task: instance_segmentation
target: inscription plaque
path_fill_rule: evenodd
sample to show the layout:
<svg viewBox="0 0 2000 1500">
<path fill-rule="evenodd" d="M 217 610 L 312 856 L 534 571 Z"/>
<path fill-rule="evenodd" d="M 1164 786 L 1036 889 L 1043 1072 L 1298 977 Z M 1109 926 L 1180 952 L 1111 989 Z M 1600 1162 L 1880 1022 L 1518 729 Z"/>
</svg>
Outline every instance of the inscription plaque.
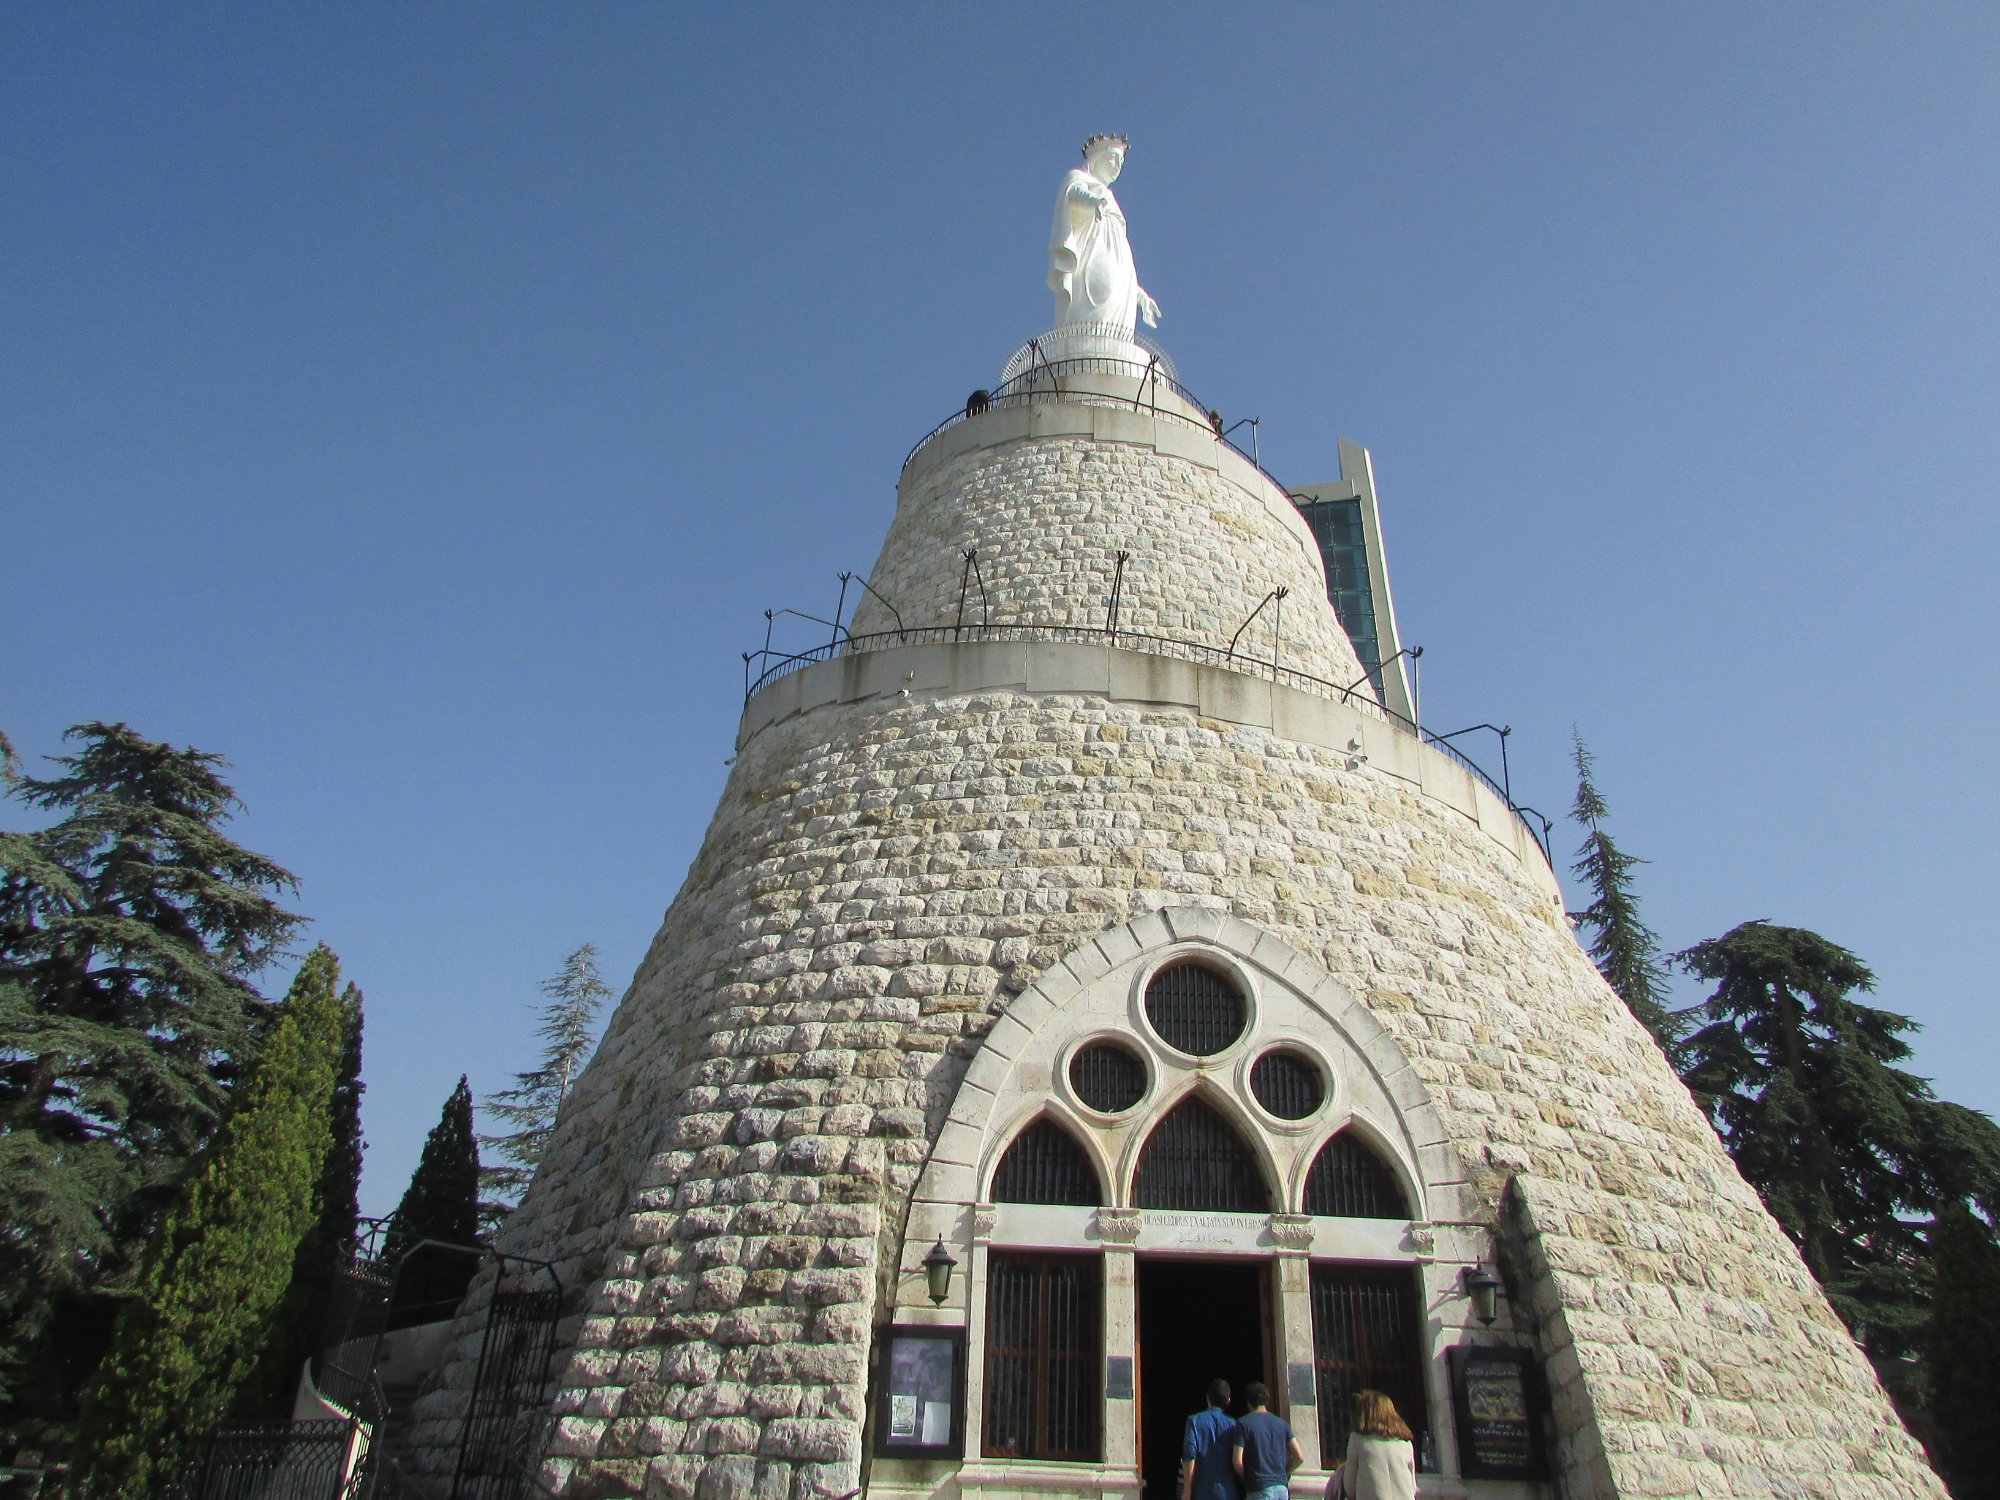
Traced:
<svg viewBox="0 0 2000 1500">
<path fill-rule="evenodd" d="M 1449 1350 L 1462 1471 L 1467 1478 L 1540 1479 L 1547 1477 L 1542 1437 L 1544 1408 L 1538 1368 L 1531 1350 L 1513 1346 L 1459 1346 Z"/>
<path fill-rule="evenodd" d="M 1314 1364 L 1306 1361 L 1288 1363 L 1288 1394 L 1290 1404 L 1295 1407 L 1316 1405 L 1316 1373 Z"/>
<path fill-rule="evenodd" d="M 1107 1356 L 1106 1365 L 1105 1394 L 1108 1399 L 1132 1400 L 1134 1396 L 1134 1363 L 1131 1356 Z"/>
</svg>

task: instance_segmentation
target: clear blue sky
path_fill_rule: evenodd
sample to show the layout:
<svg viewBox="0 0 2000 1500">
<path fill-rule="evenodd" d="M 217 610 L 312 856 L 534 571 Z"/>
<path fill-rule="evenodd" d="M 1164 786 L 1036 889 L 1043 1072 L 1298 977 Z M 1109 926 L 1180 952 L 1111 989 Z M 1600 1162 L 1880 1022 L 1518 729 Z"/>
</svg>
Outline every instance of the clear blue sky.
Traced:
<svg viewBox="0 0 2000 1500">
<path fill-rule="evenodd" d="M 1337 434 L 1373 449 L 1404 640 L 1423 645 L 1426 721 L 1511 723 L 1516 792 L 1553 813 L 1568 805 L 1571 724 L 1590 741 L 1651 922 L 1674 948 L 1759 917 L 1821 929 L 1877 968 L 1881 1001 L 1924 1022 L 1917 1062 L 1948 1098 L 1999 1111 L 1991 950 L 1997 904 L 1995 500 L 2000 450 L 2000 9 L 1977 5 L 794 7 L 14 4 L 0 22 L 0 722 L 32 762 L 74 721 L 102 717 L 227 755 L 247 809 L 233 831 L 300 874 L 299 904 L 368 995 L 368 1207 L 388 1208 L 460 1071 L 484 1094 L 533 1061 L 535 982 L 588 939 L 621 989 L 685 872 L 716 800 L 765 607 L 832 608 L 836 571 L 873 562 L 904 451 L 1050 316 L 1042 265 L 1053 188 L 1087 132 L 1132 134 L 1120 196 L 1182 378 L 1229 417 L 1259 416 L 1266 465 L 1298 484 L 1335 476 Z"/>
</svg>

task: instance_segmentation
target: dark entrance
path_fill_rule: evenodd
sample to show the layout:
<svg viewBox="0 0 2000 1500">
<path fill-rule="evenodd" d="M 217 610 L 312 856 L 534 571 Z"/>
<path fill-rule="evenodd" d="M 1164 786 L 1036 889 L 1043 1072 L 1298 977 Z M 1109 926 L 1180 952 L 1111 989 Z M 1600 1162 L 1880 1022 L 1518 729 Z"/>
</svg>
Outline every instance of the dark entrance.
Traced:
<svg viewBox="0 0 2000 1500">
<path fill-rule="evenodd" d="M 1146 1500 L 1177 1500 L 1180 1446 L 1187 1417 L 1204 1408 L 1207 1383 L 1218 1376 L 1228 1381 L 1236 1395 L 1231 1414 L 1241 1414 L 1240 1392 L 1252 1378 L 1270 1382 L 1266 1266 L 1237 1260 L 1188 1261 L 1141 1258 L 1137 1263 L 1139 1455 Z"/>
</svg>

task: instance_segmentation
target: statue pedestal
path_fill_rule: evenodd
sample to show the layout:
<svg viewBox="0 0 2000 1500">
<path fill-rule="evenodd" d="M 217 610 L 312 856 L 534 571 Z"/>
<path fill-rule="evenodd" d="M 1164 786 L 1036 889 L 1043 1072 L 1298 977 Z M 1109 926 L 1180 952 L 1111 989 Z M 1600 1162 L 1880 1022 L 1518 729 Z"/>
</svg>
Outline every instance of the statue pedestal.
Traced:
<svg viewBox="0 0 2000 1500">
<path fill-rule="evenodd" d="M 1141 374 L 1150 368 L 1170 381 L 1176 378 L 1174 363 L 1156 344 L 1126 328 L 1104 322 L 1060 325 L 1035 337 L 1015 351 L 1003 368 L 1000 379 L 1002 386 L 1042 364 L 1059 365 L 1067 361 L 1088 360 L 1130 367 L 1130 373 Z"/>
</svg>

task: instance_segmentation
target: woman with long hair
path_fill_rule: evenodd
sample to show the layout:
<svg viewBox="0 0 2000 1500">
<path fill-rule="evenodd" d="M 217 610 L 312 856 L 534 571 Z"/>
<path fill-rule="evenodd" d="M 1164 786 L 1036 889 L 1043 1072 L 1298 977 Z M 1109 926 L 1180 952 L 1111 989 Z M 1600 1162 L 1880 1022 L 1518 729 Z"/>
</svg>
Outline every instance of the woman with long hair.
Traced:
<svg viewBox="0 0 2000 1500">
<path fill-rule="evenodd" d="M 1352 1397 L 1352 1428 L 1345 1458 L 1329 1491 L 1329 1498 L 1343 1496 L 1348 1500 L 1416 1500 L 1416 1467 L 1413 1434 L 1386 1393 L 1363 1389 Z"/>
</svg>

